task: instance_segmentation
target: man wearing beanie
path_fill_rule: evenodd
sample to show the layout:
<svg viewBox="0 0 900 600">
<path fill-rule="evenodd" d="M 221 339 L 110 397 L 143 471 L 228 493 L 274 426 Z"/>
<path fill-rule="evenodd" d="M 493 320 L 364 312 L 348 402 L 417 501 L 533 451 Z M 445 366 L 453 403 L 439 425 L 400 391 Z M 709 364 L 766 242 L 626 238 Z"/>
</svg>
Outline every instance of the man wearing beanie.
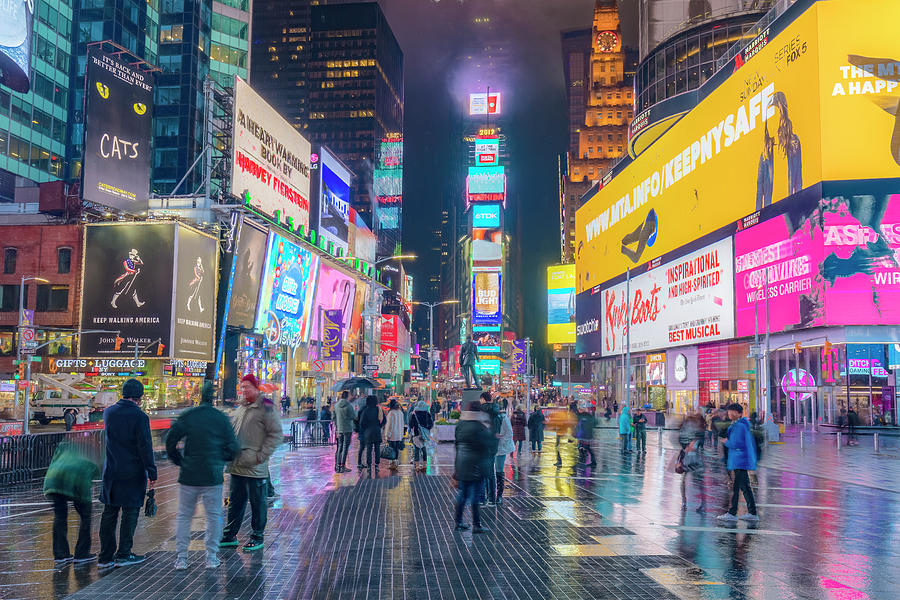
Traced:
<svg viewBox="0 0 900 600">
<path fill-rule="evenodd" d="M 262 549 L 267 516 L 268 461 L 276 448 L 284 440 L 280 421 L 271 403 L 266 404 L 260 395 L 259 384 L 253 374 L 247 374 L 241 379 L 240 389 L 243 400 L 233 418 L 233 428 L 241 448 L 239 454 L 226 468 L 231 475 L 229 508 L 226 527 L 220 547 L 237 547 L 236 537 L 242 523 L 248 499 L 251 507 L 251 537 L 243 547 L 243 551 L 250 552 Z"/>
<path fill-rule="evenodd" d="M 230 462 L 241 450 L 228 417 L 212 405 L 216 393 L 212 382 L 206 381 L 202 387 L 200 404 L 182 413 L 172 426 L 166 438 L 166 448 L 168 456 L 180 469 L 178 481 L 180 485 L 178 511 L 176 521 L 176 570 L 185 570 L 188 565 L 188 553 L 191 531 L 191 524 L 198 499 L 202 500 L 206 516 L 206 568 L 217 568 L 220 563 L 218 556 L 219 542 L 223 527 L 222 502 L 223 470 L 226 462 Z M 183 450 L 179 450 L 178 444 L 183 438 L 184 444 Z"/>
<path fill-rule="evenodd" d="M 143 504 L 149 479 L 152 487 L 157 478 L 157 468 L 155 464 L 148 416 L 138 407 L 144 392 L 143 386 L 137 379 L 128 379 L 122 387 L 122 399 L 104 411 L 104 426 L 106 442 L 106 455 L 102 478 L 100 501 L 104 506 L 100 526 L 100 553 L 98 559 L 98 567 L 127 566 L 142 563 L 146 558 L 132 553 L 133 538 L 140 510 Z M 116 531 L 120 510 L 122 517 L 117 546 Z"/>
</svg>

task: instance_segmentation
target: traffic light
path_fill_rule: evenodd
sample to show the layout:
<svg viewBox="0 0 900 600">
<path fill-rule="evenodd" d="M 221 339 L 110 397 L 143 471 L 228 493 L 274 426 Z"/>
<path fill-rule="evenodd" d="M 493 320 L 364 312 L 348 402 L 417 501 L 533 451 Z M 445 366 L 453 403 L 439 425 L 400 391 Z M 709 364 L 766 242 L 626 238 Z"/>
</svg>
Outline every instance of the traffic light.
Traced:
<svg viewBox="0 0 900 600">
<path fill-rule="evenodd" d="M 165 345 L 161 343 L 158 344 L 157 352 L 157 356 L 162 356 L 165 348 Z"/>
<path fill-rule="evenodd" d="M 800 354 L 802 350 L 801 343 L 799 342 L 795 342 L 794 345 L 794 353 L 796 354 Z"/>
<path fill-rule="evenodd" d="M 118 336 L 116 336 L 115 341 L 115 348 L 114 348 L 117 352 L 121 350 L 122 343 L 124 342 L 124 339 Z"/>
<path fill-rule="evenodd" d="M 25 378 L 25 372 L 26 368 L 25 364 L 22 364 L 18 365 L 18 371 L 16 374 L 15 379 L 20 380 Z"/>
</svg>

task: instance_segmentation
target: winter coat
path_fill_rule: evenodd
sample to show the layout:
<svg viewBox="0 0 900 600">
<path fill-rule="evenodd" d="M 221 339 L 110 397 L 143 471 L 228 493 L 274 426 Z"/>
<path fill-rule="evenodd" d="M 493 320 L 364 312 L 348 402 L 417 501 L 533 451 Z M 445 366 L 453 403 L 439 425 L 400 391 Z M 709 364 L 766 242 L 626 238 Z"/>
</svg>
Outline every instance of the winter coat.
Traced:
<svg viewBox="0 0 900 600">
<path fill-rule="evenodd" d="M 487 450 L 493 436 L 480 418 L 479 413 L 472 411 L 463 411 L 455 429 L 455 475 L 457 480 L 465 482 L 479 481 L 493 471 L 492 457 Z M 491 465 L 490 471 L 485 470 L 485 465 Z"/>
<path fill-rule="evenodd" d="M 359 412 L 358 421 L 359 437 L 362 443 L 371 443 L 369 444 L 381 443 L 382 437 L 381 431 L 385 424 L 384 412 L 377 406 L 366 406 Z"/>
<path fill-rule="evenodd" d="M 515 410 L 511 419 L 511 424 L 513 432 L 513 441 L 517 442 L 526 440 L 525 431 L 527 423 L 527 417 L 523 410 Z"/>
<path fill-rule="evenodd" d="M 172 425 L 166 437 L 166 451 L 173 463 L 180 466 L 178 482 L 183 485 L 196 486 L 215 486 L 224 484 L 223 470 L 226 464 L 237 456 L 241 448 L 228 417 L 209 403 L 203 403 L 182 413 Z M 185 439 L 183 452 L 176 446 L 181 439 Z"/>
<path fill-rule="evenodd" d="M 513 429 L 509 418 L 504 411 L 500 416 L 502 420 L 501 422 L 500 435 L 497 452 L 497 455 L 507 455 L 515 451 L 515 445 L 513 439 Z"/>
<path fill-rule="evenodd" d="M 434 422 L 431 413 L 427 411 L 419 411 L 421 410 L 413 412 L 409 420 L 410 435 L 413 436 L 419 435 L 419 429 L 432 430 Z M 422 435 L 427 436 L 427 432 Z"/>
<path fill-rule="evenodd" d="M 390 442 L 395 442 L 403 440 L 404 426 L 405 422 L 403 412 L 398 409 L 393 409 L 388 412 L 385 427 L 385 437 Z"/>
<path fill-rule="evenodd" d="M 148 478 L 155 481 L 157 477 L 157 468 L 155 464 L 148 416 L 134 402 L 121 398 L 117 403 L 104 410 L 104 426 L 106 442 L 106 457 L 103 472 L 103 483 L 99 500 L 106 505 L 120 507 L 139 507 L 143 505 Z"/>
<path fill-rule="evenodd" d="M 241 404 L 234 415 L 233 422 L 234 431 L 241 447 L 240 453 L 228 466 L 228 472 L 234 475 L 252 478 L 269 478 L 268 462 L 278 445 L 282 444 L 284 436 L 280 420 L 271 406 L 266 406 L 261 398 L 251 404 Z"/>
<path fill-rule="evenodd" d="M 628 406 L 623 406 L 621 413 L 619 417 L 619 431 L 620 435 L 625 435 L 631 433 L 632 420 Z"/>
<path fill-rule="evenodd" d="M 539 410 L 535 410 L 529 417 L 527 422 L 529 430 L 529 436 L 532 441 L 543 441 L 544 437 L 544 425 L 545 419 L 542 412 Z"/>
<path fill-rule="evenodd" d="M 596 426 L 596 420 L 594 416 L 587 412 L 579 413 L 578 420 L 576 427 L 576 436 L 579 440 L 586 441 L 590 441 L 594 439 L 594 430 Z"/>
<path fill-rule="evenodd" d="M 755 470 L 757 467 L 756 447 L 755 440 L 751 432 L 749 422 L 746 418 L 743 417 L 731 425 L 728 430 L 728 438 L 724 445 L 728 448 L 727 465 L 727 470 L 741 469 L 746 470 Z"/>
<path fill-rule="evenodd" d="M 352 433 L 354 427 L 355 411 L 351 403 L 346 399 L 341 398 L 338 402 L 335 408 L 334 415 L 335 427 L 337 433 Z"/>
<path fill-rule="evenodd" d="M 99 469 L 95 463 L 89 460 L 70 442 L 63 442 L 57 447 L 45 476 L 42 492 L 46 495 L 56 494 L 83 503 L 90 503 L 92 499 L 92 481 L 99 476 Z"/>
</svg>

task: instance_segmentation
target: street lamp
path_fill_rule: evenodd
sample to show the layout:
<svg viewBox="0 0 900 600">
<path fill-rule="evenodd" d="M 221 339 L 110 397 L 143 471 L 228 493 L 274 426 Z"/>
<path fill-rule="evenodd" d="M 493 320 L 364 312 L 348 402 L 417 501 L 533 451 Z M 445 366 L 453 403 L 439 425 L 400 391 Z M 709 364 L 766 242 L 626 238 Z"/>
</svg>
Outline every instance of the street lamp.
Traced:
<svg viewBox="0 0 900 600">
<path fill-rule="evenodd" d="M 436 306 L 459 303 L 460 300 L 452 299 L 435 303 L 431 303 L 418 301 L 408 301 L 412 304 L 416 304 L 428 307 L 429 309 L 429 346 L 428 369 L 429 400 L 431 400 L 430 396 L 432 392 L 433 382 L 433 310 Z"/>
<path fill-rule="evenodd" d="M 28 281 L 36 281 L 44 283 L 49 283 L 48 279 L 34 276 L 23 276 L 21 279 L 19 294 L 19 318 L 17 326 L 17 364 L 21 364 L 22 356 L 22 331 L 24 327 L 25 305 L 25 283 Z M 16 386 L 14 401 L 15 410 L 18 411 L 19 399 L 19 385 Z M 26 389 L 26 394 L 30 393 L 30 389 Z M 27 434 L 27 423 L 24 428 Z"/>
</svg>

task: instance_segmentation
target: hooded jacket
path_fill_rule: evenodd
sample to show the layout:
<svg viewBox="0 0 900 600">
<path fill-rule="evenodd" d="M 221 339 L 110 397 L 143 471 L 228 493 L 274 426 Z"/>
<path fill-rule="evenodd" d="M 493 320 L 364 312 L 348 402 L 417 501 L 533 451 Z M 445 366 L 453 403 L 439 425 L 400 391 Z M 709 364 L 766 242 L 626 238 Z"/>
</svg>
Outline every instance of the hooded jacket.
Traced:
<svg viewBox="0 0 900 600">
<path fill-rule="evenodd" d="M 405 421 L 403 412 L 399 408 L 390 410 L 387 415 L 385 427 L 385 436 L 389 442 L 397 442 L 403 440 L 404 427 Z"/>
<path fill-rule="evenodd" d="M 228 417 L 209 403 L 201 401 L 201 404 L 182 413 L 172 425 L 166 437 L 166 451 L 171 461 L 180 467 L 178 482 L 183 485 L 196 486 L 215 486 L 223 484 L 223 471 L 225 464 L 237 456 L 241 448 Z M 177 444 L 181 439 L 185 439 L 183 453 L 178 449 Z"/>
<path fill-rule="evenodd" d="M 630 413 L 630 410 L 628 406 L 623 406 L 619 418 L 619 431 L 620 435 L 631 434 L 632 420 Z"/>
<path fill-rule="evenodd" d="M 536 408 L 534 412 L 529 416 L 528 421 L 529 434 L 532 441 L 543 441 L 544 434 L 543 436 L 545 418 L 540 410 Z"/>
<path fill-rule="evenodd" d="M 484 420 L 484 413 L 477 411 L 463 411 L 455 429 L 455 472 L 457 480 L 466 482 L 479 481 L 493 471 L 493 458 L 489 451 L 489 447 L 494 437 L 486 426 Z"/>
<path fill-rule="evenodd" d="M 337 433 L 352 433 L 354 426 L 355 411 L 351 403 L 345 398 L 341 398 L 336 405 L 334 413 L 335 428 Z"/>
<path fill-rule="evenodd" d="M 755 441 L 750 429 L 750 425 L 747 418 L 743 417 L 731 425 L 728 430 L 728 438 L 724 445 L 729 449 L 727 460 L 727 469 L 731 471 L 737 469 L 748 470 L 755 470 L 757 466 L 756 448 Z"/>
<path fill-rule="evenodd" d="M 250 404 L 244 403 L 239 406 L 233 419 L 233 428 L 241 448 L 240 452 L 227 469 L 230 474 L 252 478 L 269 478 L 268 462 L 277 447 L 283 440 L 283 432 L 280 421 L 272 407 L 265 404 L 260 396 L 256 401 Z"/>
<path fill-rule="evenodd" d="M 513 440 L 513 430 L 510 420 L 505 412 L 501 412 L 499 416 L 501 420 L 500 435 L 497 452 L 497 455 L 507 455 L 515 451 L 515 446 Z"/>
</svg>

